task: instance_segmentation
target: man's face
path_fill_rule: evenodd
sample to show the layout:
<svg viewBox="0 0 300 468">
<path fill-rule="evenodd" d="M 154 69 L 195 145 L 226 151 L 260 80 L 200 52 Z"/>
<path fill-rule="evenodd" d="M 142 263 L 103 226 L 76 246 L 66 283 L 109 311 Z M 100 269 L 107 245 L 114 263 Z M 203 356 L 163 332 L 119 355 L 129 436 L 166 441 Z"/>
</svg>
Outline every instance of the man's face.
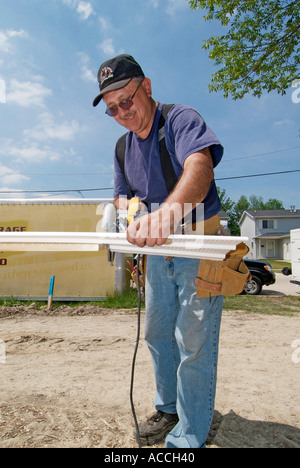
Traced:
<svg viewBox="0 0 300 468">
<path fill-rule="evenodd" d="M 151 99 L 152 90 L 151 89 L 151 79 L 145 78 L 138 90 L 139 83 L 133 80 L 126 86 L 124 88 L 106 93 L 103 98 L 107 107 L 109 108 L 117 105 L 123 100 L 129 98 L 137 91 L 135 95 L 133 99 L 133 104 L 131 108 L 127 110 L 118 107 L 118 113 L 114 118 L 117 122 L 128 130 L 135 133 L 142 138 L 146 138 L 148 136 L 147 132 L 149 128 L 149 125 L 151 130 L 151 128 L 153 117 L 153 102 Z"/>
</svg>

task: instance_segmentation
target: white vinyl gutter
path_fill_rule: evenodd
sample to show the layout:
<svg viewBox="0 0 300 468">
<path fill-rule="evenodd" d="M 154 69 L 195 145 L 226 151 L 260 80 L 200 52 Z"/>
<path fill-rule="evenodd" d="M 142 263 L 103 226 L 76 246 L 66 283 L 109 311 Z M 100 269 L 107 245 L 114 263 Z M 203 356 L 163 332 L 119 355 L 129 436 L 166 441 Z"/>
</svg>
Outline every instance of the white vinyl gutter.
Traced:
<svg viewBox="0 0 300 468">
<path fill-rule="evenodd" d="M 101 232 L 97 233 L 53 232 L 24 232 L 0 233 L 0 234 L 0 251 L 7 252 L 86 252 L 96 252 L 105 249 L 109 249 L 113 252 L 136 254 L 140 254 L 193 258 L 219 260 L 223 260 L 228 252 L 235 249 L 240 242 L 245 242 L 249 239 L 245 237 L 217 236 L 185 235 L 171 235 L 164 246 L 146 247 L 140 248 L 131 244 L 127 241 L 125 233 L 106 233 Z"/>
</svg>

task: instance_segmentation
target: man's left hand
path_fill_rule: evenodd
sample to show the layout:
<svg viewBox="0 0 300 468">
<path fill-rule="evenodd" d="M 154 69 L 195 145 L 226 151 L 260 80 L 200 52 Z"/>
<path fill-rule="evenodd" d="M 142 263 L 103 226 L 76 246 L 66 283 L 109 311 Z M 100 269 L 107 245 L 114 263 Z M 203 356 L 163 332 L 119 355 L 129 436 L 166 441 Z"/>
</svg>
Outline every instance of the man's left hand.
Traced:
<svg viewBox="0 0 300 468">
<path fill-rule="evenodd" d="M 173 210 L 171 210 L 165 206 L 150 214 L 140 217 L 137 220 L 130 224 L 127 230 L 127 240 L 132 244 L 142 247 L 146 246 L 152 247 L 156 245 L 159 246 L 165 244 L 169 236 L 174 233 L 180 220 L 176 215 Z"/>
</svg>

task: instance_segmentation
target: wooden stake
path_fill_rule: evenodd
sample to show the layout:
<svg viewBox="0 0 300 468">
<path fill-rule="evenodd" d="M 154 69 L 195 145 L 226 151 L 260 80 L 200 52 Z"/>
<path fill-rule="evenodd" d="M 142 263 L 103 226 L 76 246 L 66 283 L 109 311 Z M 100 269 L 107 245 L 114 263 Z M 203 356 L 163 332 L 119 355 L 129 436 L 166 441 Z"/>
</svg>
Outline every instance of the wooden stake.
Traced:
<svg viewBox="0 0 300 468">
<path fill-rule="evenodd" d="M 47 310 L 50 310 L 52 306 L 53 298 L 54 287 L 55 281 L 55 276 L 51 276 L 49 290 L 48 301 L 48 305 Z"/>
</svg>

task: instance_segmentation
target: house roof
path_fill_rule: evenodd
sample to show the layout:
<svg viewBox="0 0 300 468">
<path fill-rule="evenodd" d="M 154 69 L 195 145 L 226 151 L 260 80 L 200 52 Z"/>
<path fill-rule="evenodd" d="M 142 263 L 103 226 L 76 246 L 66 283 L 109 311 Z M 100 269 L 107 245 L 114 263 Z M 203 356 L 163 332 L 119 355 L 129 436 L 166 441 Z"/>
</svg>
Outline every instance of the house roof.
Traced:
<svg viewBox="0 0 300 468">
<path fill-rule="evenodd" d="M 246 210 L 246 213 L 255 218 L 266 217 L 273 217 L 271 218 L 278 217 L 300 217 L 300 210 L 250 210 Z"/>
<path fill-rule="evenodd" d="M 290 238 L 290 232 L 285 232 L 287 233 L 281 232 L 277 233 L 268 233 L 253 237 L 255 238 L 253 239 L 277 239 Z"/>
<path fill-rule="evenodd" d="M 226 220 L 224 219 L 228 220 L 230 219 L 228 214 L 224 211 L 220 211 L 219 213 L 219 217 L 224 220 Z"/>
<path fill-rule="evenodd" d="M 300 218 L 300 210 L 245 210 L 240 219 L 239 224 L 241 224 L 243 220 L 244 217 L 248 214 L 251 218 L 255 219 L 262 218 L 264 219 L 269 218 Z"/>
</svg>

